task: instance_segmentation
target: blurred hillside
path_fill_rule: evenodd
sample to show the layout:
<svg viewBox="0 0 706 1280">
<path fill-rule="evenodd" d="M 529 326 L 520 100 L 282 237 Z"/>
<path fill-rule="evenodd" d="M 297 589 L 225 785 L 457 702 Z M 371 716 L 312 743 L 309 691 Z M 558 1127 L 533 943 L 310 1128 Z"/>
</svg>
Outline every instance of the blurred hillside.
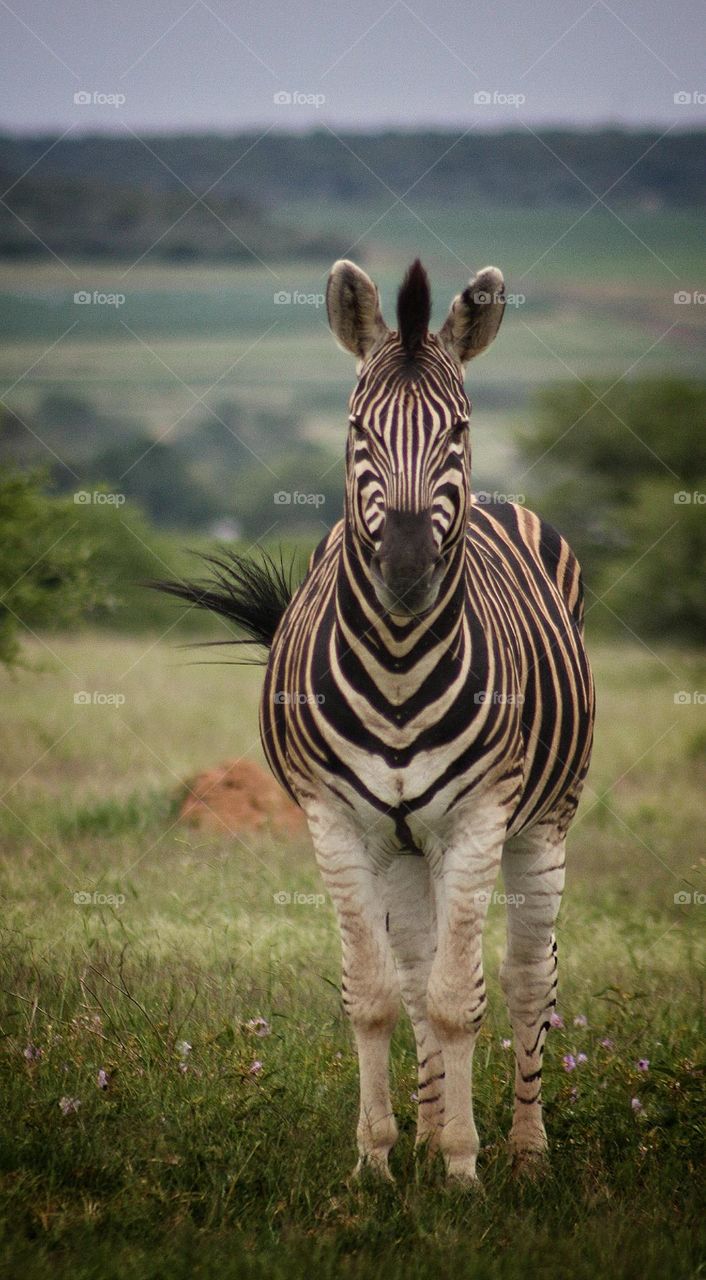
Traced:
<svg viewBox="0 0 706 1280">
<path fill-rule="evenodd" d="M 22 171 L 0 165 L 0 187 L 11 188 L 7 202 L 0 202 L 0 258 L 43 257 L 48 241 L 56 255 L 96 259 L 136 259 L 149 252 L 158 260 L 173 262 L 206 261 L 242 262 L 257 260 L 261 255 L 273 255 L 283 261 L 332 257 L 333 242 L 330 236 L 279 224 L 253 199 L 231 192 L 221 195 L 213 193 L 202 203 L 182 185 L 166 190 L 154 182 L 155 174 L 141 182 L 119 168 L 113 171 L 110 154 L 101 146 L 102 161 L 86 173 L 23 178 L 14 186 Z"/>
<path fill-rule="evenodd" d="M 132 253 L 150 227 L 158 233 L 202 194 L 234 230 L 281 236 L 284 253 L 299 253 L 307 242 L 323 252 L 315 222 L 304 236 L 290 228 L 291 245 L 274 214 L 286 216 L 299 200 L 366 203 L 385 190 L 403 194 L 414 188 L 415 198 L 457 203 L 514 204 L 529 208 L 584 205 L 586 194 L 609 195 L 612 204 L 650 208 L 699 206 L 706 195 L 703 132 L 670 132 L 666 137 L 653 130 L 510 130 L 496 133 L 424 131 L 337 135 L 325 129 L 305 134 L 267 134 L 135 136 L 0 137 L 0 169 L 7 187 L 41 160 L 40 174 L 9 193 L 8 205 L 19 212 L 34 200 L 44 222 L 57 224 L 66 252 L 68 239 L 75 252 Z M 238 250 L 219 235 L 206 208 L 197 203 L 160 253 L 212 256 Z M 5 213 L 0 225 L 0 252 L 34 251 Z M 196 229 L 209 227 L 199 247 Z M 73 205 L 73 235 L 66 210 Z"/>
</svg>

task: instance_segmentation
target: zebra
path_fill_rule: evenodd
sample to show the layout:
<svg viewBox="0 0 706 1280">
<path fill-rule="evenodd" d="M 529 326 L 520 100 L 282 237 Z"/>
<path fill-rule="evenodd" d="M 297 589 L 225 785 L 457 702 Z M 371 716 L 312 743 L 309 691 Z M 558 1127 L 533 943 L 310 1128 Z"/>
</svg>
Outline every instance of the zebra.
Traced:
<svg viewBox="0 0 706 1280">
<path fill-rule="evenodd" d="M 342 259 L 330 269 L 326 298 L 330 327 L 339 345 L 356 358 L 357 379 L 349 403 L 344 513 L 312 555 L 304 582 L 294 591 L 280 562 L 214 559 L 215 582 L 165 585 L 174 594 L 228 616 L 270 647 L 259 716 L 263 748 L 275 777 L 304 810 L 321 874 L 337 916 L 342 946 L 341 996 L 357 1046 L 360 1094 L 355 1175 L 366 1169 L 390 1179 L 388 1156 L 398 1135 L 389 1086 L 389 1046 L 402 1002 L 412 1022 L 418 1061 L 416 1146 L 423 1152 L 442 1152 L 448 1178 L 474 1184 L 479 1143 L 472 1105 L 472 1056 L 487 1005 L 481 944 L 485 919 L 500 869 L 507 903 L 507 950 L 499 972 L 515 1040 L 515 1097 L 508 1149 L 520 1170 L 540 1168 L 547 1146 L 541 1099 L 542 1055 L 557 992 L 556 922 L 564 884 L 566 838 L 590 761 L 594 707 L 593 679 L 583 641 L 583 592 L 580 565 L 562 536 L 521 504 L 477 501 L 471 494 L 470 403 L 464 389 L 465 365 L 488 349 L 499 329 L 505 306 L 504 276 L 492 265 L 477 273 L 457 297 L 438 333 L 430 333 L 431 297 L 428 276 L 417 258 L 398 291 L 396 331 L 383 321 L 378 288 L 361 267 Z"/>
</svg>

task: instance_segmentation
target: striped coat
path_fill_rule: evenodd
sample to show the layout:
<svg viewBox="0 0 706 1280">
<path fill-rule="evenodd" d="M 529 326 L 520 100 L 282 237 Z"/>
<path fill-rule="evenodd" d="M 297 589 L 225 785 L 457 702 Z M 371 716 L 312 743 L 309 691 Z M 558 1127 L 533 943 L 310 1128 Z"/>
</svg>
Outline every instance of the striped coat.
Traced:
<svg viewBox="0 0 706 1280">
<path fill-rule="evenodd" d="M 341 996 L 355 1034 L 360 1070 L 357 1172 L 367 1168 L 389 1178 L 388 1156 L 397 1135 L 388 1077 L 389 1042 L 402 1000 L 413 1024 L 418 1058 L 417 1144 L 421 1152 L 441 1150 L 449 1178 L 475 1180 L 479 1141 L 473 1117 L 471 1085 L 474 1048 L 486 1005 L 481 936 L 500 870 L 507 909 L 507 950 L 500 974 L 515 1041 L 515 1101 L 509 1146 L 517 1169 L 532 1168 L 547 1149 L 540 1097 L 544 1041 L 556 1003 L 558 960 L 554 929 L 564 884 L 565 842 L 591 756 L 594 690 L 583 642 L 583 600 L 579 565 L 562 536 L 521 505 L 479 504 L 470 497 L 469 405 L 462 382 L 465 364 L 489 348 L 504 312 L 504 282 L 497 268 L 487 267 L 457 296 L 439 333 L 429 332 L 431 301 L 426 272 L 415 262 L 398 295 L 396 332 L 384 324 L 376 285 L 357 266 L 344 260 L 333 267 L 326 296 L 330 323 L 338 342 L 357 358 L 358 379 L 350 401 L 344 516 L 314 553 L 305 581 L 292 596 L 280 568 L 236 557 L 213 560 L 215 584 L 166 584 L 171 593 L 224 614 L 271 648 L 260 709 L 263 745 L 274 773 L 305 811 L 320 871 L 336 912 L 343 946 Z"/>
</svg>

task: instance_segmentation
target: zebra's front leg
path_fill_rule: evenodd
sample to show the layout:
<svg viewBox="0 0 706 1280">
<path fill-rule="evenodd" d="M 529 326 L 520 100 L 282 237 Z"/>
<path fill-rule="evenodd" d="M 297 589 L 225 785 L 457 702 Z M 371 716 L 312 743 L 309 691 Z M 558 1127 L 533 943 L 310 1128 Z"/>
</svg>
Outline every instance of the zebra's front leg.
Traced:
<svg viewBox="0 0 706 1280">
<path fill-rule="evenodd" d="M 430 873 L 426 860 L 421 856 L 397 855 L 387 875 L 388 930 L 398 974 L 402 998 L 414 1030 L 418 1064 L 416 1148 L 434 1151 L 439 1145 L 444 1115 L 445 1078 L 443 1057 L 439 1043 L 431 1027 L 427 1012 L 427 990 L 436 947 L 436 923 Z"/>
<path fill-rule="evenodd" d="M 498 872 L 506 819 L 493 814 L 466 837 L 463 847 L 450 847 L 433 867 L 437 915 L 438 944 L 429 982 L 427 1005 L 430 1023 L 442 1051 L 445 1075 L 445 1112 L 440 1144 L 449 1177 L 466 1182 L 475 1181 L 479 1142 L 472 1107 L 472 1066 L 475 1043 L 487 1007 L 482 958 L 482 934 L 489 901 Z"/>
<path fill-rule="evenodd" d="M 359 1060 L 360 1106 L 357 1136 L 359 1159 L 354 1172 L 357 1176 L 366 1166 L 389 1180 L 388 1155 L 398 1135 L 389 1089 L 389 1046 L 399 1010 L 399 986 L 386 927 L 384 880 L 385 863 L 375 864 L 358 832 L 339 814 L 318 807 L 307 814 L 320 871 L 336 911 L 342 942 L 342 1001 L 352 1024 Z"/>
<path fill-rule="evenodd" d="M 547 1138 L 543 1122 L 541 1090 L 544 1045 L 556 999 L 558 959 L 554 931 L 564 885 L 565 839 L 551 827 L 538 827 L 511 840 L 503 852 L 502 866 L 505 889 L 508 898 L 507 911 L 508 944 L 500 975 L 513 1030 L 515 1054 L 515 1092 L 513 1121 L 509 1139 L 511 1151 L 517 1168 L 532 1168 L 547 1149 Z"/>
</svg>

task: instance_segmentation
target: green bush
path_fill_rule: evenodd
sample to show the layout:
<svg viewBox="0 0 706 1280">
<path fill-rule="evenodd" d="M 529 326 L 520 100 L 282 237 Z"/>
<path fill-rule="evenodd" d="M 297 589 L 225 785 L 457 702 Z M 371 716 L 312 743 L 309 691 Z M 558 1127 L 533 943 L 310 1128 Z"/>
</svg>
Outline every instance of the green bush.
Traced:
<svg viewBox="0 0 706 1280">
<path fill-rule="evenodd" d="M 75 621 L 87 610 L 98 606 L 100 593 L 92 569 L 93 542 L 81 528 L 73 502 L 48 496 L 42 491 L 42 476 L 37 473 L 11 473 L 0 481 L 0 546 L 0 662 L 11 664 L 19 660 L 21 637 L 39 628 L 65 626 Z"/>
<path fill-rule="evenodd" d="M 4 551 L 0 561 L 0 662 L 10 665 L 21 660 L 21 639 L 39 630 L 50 631 L 73 629 L 84 623 L 127 632 L 170 629 L 177 621 L 181 631 L 209 633 L 208 618 L 198 610 L 188 613 L 172 601 L 144 587 L 145 580 L 162 577 L 200 574 L 199 562 L 183 545 L 184 537 L 157 533 L 137 508 L 101 501 L 80 502 L 46 493 L 42 472 L 15 472 L 0 481 L 0 542 Z M 204 542 L 194 550 L 207 549 Z"/>
<path fill-rule="evenodd" d="M 541 511 L 569 539 L 583 566 L 590 608 L 596 597 L 604 597 L 605 608 L 595 610 L 605 625 L 618 627 L 620 622 L 636 632 L 702 642 L 706 633 L 706 601 L 699 579 L 706 556 L 706 433 L 702 430 L 706 414 L 706 384 L 666 377 L 632 383 L 568 384 L 550 388 L 541 395 L 536 422 L 521 441 L 522 452 L 529 463 L 540 465 L 547 487 L 536 503 Z"/>
<path fill-rule="evenodd" d="M 703 570 L 706 563 L 706 508 L 693 500 L 689 503 L 675 503 L 673 485 L 669 480 L 650 479 L 639 482 L 622 515 L 622 526 L 629 540 L 629 551 L 613 559 L 603 576 L 605 602 L 641 634 L 673 636 L 702 645 L 706 636 L 706 595 L 704 591 Z M 702 481 L 699 492 L 706 493 L 706 484 Z"/>
</svg>

